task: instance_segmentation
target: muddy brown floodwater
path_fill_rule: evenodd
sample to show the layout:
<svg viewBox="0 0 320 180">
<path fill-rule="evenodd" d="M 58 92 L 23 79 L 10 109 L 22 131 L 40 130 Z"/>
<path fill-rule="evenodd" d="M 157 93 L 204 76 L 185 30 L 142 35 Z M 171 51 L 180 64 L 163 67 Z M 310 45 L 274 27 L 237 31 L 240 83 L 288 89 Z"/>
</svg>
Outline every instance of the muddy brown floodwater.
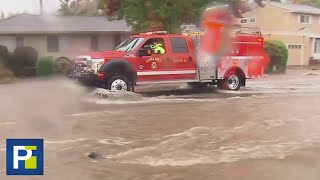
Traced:
<svg viewBox="0 0 320 180">
<path fill-rule="evenodd" d="M 303 179 L 320 180 L 320 70 L 291 70 L 285 75 L 274 75 L 249 81 L 247 87 L 238 92 L 219 91 L 213 88 L 203 92 L 192 91 L 182 84 L 139 87 L 137 90 L 141 95 L 126 93 L 122 95 L 114 95 L 106 93 L 106 100 L 88 96 L 81 98 L 87 92 L 71 85 L 66 88 L 67 81 L 35 82 L 31 85 L 35 90 L 26 90 L 24 85 L 1 85 L 1 98 L 6 97 L 6 107 L 0 108 L 0 179 L 36 179 L 56 180 L 60 179 L 73 180 L 207 180 L 299 180 Z M 5 169 L 5 138 L 45 138 L 45 175 L 40 177 L 7 177 Z M 95 158 L 87 157 L 90 152 L 95 152 L 99 155 Z"/>
</svg>

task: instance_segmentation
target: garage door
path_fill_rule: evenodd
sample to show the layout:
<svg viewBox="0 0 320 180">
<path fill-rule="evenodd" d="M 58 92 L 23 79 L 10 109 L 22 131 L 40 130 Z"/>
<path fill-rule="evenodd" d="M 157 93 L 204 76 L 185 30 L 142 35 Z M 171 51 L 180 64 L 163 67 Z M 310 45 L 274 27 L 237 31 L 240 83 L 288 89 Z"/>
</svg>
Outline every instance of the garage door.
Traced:
<svg viewBox="0 0 320 180">
<path fill-rule="evenodd" d="M 288 65 L 303 65 L 303 45 L 295 44 L 289 44 L 288 47 Z"/>
</svg>

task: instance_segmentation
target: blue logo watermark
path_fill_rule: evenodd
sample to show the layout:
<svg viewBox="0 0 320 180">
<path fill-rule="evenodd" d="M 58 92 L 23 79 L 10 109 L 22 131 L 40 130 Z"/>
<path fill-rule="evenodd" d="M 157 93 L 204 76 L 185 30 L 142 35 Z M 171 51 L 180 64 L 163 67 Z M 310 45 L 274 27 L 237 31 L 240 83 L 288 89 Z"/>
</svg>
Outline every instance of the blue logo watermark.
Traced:
<svg viewBox="0 0 320 180">
<path fill-rule="evenodd" d="M 7 139 L 6 146 L 6 156 L 7 160 L 6 163 L 7 175 L 43 175 L 44 173 L 44 148 L 43 139 Z"/>
</svg>

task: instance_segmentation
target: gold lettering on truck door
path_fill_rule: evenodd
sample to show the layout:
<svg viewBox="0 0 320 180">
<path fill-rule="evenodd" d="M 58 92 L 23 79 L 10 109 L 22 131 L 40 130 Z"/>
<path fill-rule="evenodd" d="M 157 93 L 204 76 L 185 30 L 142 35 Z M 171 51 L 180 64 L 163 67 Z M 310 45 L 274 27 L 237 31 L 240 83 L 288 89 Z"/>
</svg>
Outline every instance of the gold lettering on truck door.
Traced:
<svg viewBox="0 0 320 180">
<path fill-rule="evenodd" d="M 187 61 L 187 59 L 183 58 L 181 59 L 174 59 L 174 63 L 186 63 Z"/>
<path fill-rule="evenodd" d="M 161 59 L 152 57 L 146 60 L 147 63 L 153 61 L 161 62 Z"/>
</svg>

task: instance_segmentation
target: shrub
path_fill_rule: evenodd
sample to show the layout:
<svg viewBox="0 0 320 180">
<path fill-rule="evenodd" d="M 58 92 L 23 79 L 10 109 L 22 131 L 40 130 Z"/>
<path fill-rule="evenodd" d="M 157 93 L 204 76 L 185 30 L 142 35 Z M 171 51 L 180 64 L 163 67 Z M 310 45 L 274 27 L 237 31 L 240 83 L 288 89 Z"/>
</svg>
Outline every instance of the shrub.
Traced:
<svg viewBox="0 0 320 180">
<path fill-rule="evenodd" d="M 68 59 L 64 57 L 59 57 L 61 58 L 56 59 L 54 63 L 54 68 L 56 73 L 65 75 L 69 75 L 70 71 L 71 73 L 74 68 L 74 66 L 72 62 Z"/>
<path fill-rule="evenodd" d="M 13 73 L 4 66 L 1 64 L 0 65 L 0 84 L 5 83 L 11 82 L 14 78 L 14 77 Z"/>
<path fill-rule="evenodd" d="M 49 56 L 51 57 L 44 57 L 40 58 L 37 66 L 37 75 L 40 76 L 47 76 L 52 74 L 54 69 L 53 57 Z"/>
<path fill-rule="evenodd" d="M 36 67 L 38 59 L 38 54 L 37 50 L 32 47 L 26 46 L 22 47 L 20 47 L 16 48 L 12 56 L 9 60 L 8 66 L 16 75 L 17 76 L 35 76 L 36 74 Z"/>
<path fill-rule="evenodd" d="M 0 45 L 0 63 L 3 63 L 1 64 L 7 66 L 9 56 L 9 52 L 7 47 L 2 45 Z"/>
<path fill-rule="evenodd" d="M 8 57 L 9 53 L 8 48 L 6 46 L 0 45 L 0 58 L 3 58 L 4 59 Z"/>
<path fill-rule="evenodd" d="M 6 65 L 6 62 L 8 62 L 9 52 L 8 54 L 4 56 L 6 57 L 0 57 L 0 84 L 5 83 L 11 82 L 14 78 L 14 76 L 12 72 L 10 71 Z M 1 48 L 3 47 L 0 47 L 1 54 L 3 52 Z"/>
<path fill-rule="evenodd" d="M 276 40 L 273 40 L 269 41 L 265 41 L 265 45 L 264 45 L 266 53 L 269 55 L 270 61 L 268 69 L 269 74 L 270 73 L 274 72 L 274 70 L 279 73 L 284 73 L 286 70 L 288 58 L 288 50 L 286 46 L 283 42 Z"/>
</svg>

